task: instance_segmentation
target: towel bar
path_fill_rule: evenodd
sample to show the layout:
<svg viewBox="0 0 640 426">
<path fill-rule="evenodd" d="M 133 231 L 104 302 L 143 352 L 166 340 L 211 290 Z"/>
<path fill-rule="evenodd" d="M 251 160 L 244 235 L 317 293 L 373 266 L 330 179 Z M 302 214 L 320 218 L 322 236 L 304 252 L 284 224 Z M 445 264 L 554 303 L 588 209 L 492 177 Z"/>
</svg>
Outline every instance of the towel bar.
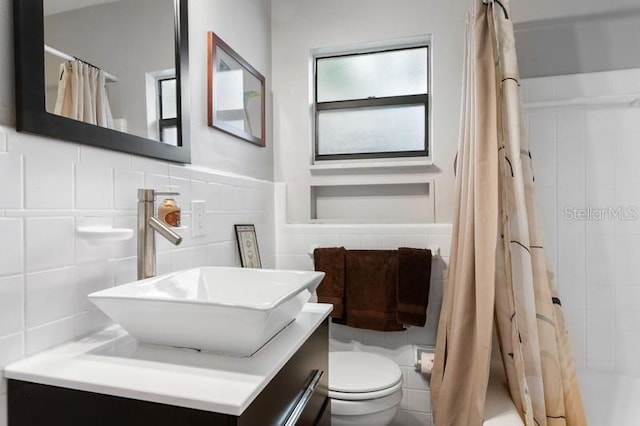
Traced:
<svg viewBox="0 0 640 426">
<path fill-rule="evenodd" d="M 427 249 L 431 250 L 432 256 L 433 257 L 440 257 L 441 253 L 440 248 L 439 246 L 434 246 Z M 320 247 L 316 245 L 312 245 L 314 246 L 311 246 L 308 252 L 309 257 L 313 260 L 314 258 L 314 252 L 316 248 Z"/>
</svg>

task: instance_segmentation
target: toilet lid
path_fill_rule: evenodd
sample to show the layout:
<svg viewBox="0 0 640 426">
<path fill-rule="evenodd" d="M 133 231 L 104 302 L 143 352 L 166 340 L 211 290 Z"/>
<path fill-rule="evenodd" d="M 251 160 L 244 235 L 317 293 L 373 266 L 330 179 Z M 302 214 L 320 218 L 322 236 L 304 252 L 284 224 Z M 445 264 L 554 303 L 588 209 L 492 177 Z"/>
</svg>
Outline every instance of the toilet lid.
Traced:
<svg viewBox="0 0 640 426">
<path fill-rule="evenodd" d="M 329 389 L 334 392 L 355 393 L 375 392 L 393 387 L 402 381 L 402 374 L 398 365 L 394 362 L 382 356 L 376 354 L 361 352 L 329 352 Z"/>
</svg>

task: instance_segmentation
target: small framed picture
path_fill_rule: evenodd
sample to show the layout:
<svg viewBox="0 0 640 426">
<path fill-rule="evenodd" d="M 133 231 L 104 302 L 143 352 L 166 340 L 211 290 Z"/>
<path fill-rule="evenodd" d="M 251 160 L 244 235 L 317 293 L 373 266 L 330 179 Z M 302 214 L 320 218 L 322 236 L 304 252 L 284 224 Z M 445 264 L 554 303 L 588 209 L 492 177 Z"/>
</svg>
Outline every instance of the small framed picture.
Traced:
<svg viewBox="0 0 640 426">
<path fill-rule="evenodd" d="M 255 226 L 251 224 L 235 224 L 236 237 L 240 255 L 241 265 L 246 268 L 262 268 L 257 239 L 255 228 Z"/>
</svg>

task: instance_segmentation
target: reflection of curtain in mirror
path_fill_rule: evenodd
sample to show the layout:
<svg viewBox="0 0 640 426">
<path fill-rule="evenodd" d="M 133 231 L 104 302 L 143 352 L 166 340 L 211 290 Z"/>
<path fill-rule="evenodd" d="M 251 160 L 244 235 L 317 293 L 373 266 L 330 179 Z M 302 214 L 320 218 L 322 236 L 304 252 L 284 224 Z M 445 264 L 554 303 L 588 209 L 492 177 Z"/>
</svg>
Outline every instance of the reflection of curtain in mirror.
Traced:
<svg viewBox="0 0 640 426">
<path fill-rule="evenodd" d="M 114 128 L 113 121 L 106 90 L 106 79 L 103 71 L 77 60 L 64 62 L 60 67 L 60 75 L 57 98 L 54 113 L 65 117 L 108 128 Z"/>
</svg>

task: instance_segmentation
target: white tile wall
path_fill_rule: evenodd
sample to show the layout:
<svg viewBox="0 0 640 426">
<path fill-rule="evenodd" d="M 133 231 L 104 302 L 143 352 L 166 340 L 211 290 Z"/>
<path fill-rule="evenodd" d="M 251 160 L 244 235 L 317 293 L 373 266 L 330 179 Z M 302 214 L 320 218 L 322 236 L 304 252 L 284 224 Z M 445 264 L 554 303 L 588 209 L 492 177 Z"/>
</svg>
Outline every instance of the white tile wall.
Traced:
<svg viewBox="0 0 640 426">
<path fill-rule="evenodd" d="M 76 236 L 76 227 L 88 225 L 110 225 L 135 229 L 136 219 L 137 189 L 147 185 L 163 190 L 168 183 L 178 184 L 184 224 L 189 226 L 191 199 L 206 200 L 208 234 L 204 237 L 192 238 L 189 229 L 183 232 L 183 245 L 176 248 L 158 237 L 157 274 L 195 265 L 239 265 L 233 225 L 237 223 L 255 223 L 258 231 L 259 246 L 264 267 L 275 267 L 275 240 L 273 183 L 165 162 L 17 133 L 12 129 L 0 127 L 0 234 L 4 242 L 0 245 L 0 373 L 7 364 L 109 325 L 109 320 L 87 300 L 86 295 L 94 291 L 136 279 L 136 239 L 120 242 L 95 243 Z M 0 426 L 6 425 L 6 384 L 0 375 Z"/>
<path fill-rule="evenodd" d="M 381 354 L 399 364 L 403 373 L 403 399 L 397 416 L 392 424 L 398 426 L 421 425 L 430 425 L 430 395 L 426 379 L 414 369 L 416 345 L 435 345 L 444 282 L 451 244 L 451 224 L 426 224 L 414 225 L 404 224 L 364 225 L 286 224 L 281 215 L 276 222 L 277 244 L 277 268 L 313 270 L 313 263 L 309 253 L 314 247 L 341 246 L 354 249 L 380 249 L 407 246 L 421 248 L 440 248 L 442 256 L 434 258 L 432 269 L 429 305 L 427 312 L 427 323 L 425 327 L 407 327 L 407 331 L 397 332 L 382 332 L 358 329 L 330 323 L 330 351 L 364 351 Z M 277 184 L 275 197 L 278 211 L 286 205 L 284 184 Z"/>
<path fill-rule="evenodd" d="M 25 218 L 26 237 L 25 241 L 26 257 L 26 268 L 27 272 L 40 271 L 74 265 L 74 255 L 75 233 L 74 219 L 71 217 L 53 217 L 41 218 Z"/>
<path fill-rule="evenodd" d="M 637 355 L 640 348 L 640 331 L 637 326 L 640 322 L 640 215 L 640 124 L 640 109 L 631 107 L 629 102 L 601 105 L 562 105 L 563 100 L 585 98 L 596 102 L 599 96 L 627 95 L 640 93 L 640 69 L 532 79 L 521 82 L 528 102 L 550 102 L 544 107 L 528 107 L 526 112 L 537 185 L 550 247 L 557 247 L 552 254 L 558 266 L 558 282 L 576 360 L 579 368 L 630 374 L 640 373 Z M 607 211 L 602 218 L 595 215 L 585 220 L 566 220 L 566 207 L 601 209 L 613 208 L 634 209 L 636 216 L 624 219 Z"/>
<path fill-rule="evenodd" d="M 24 251 L 23 234 L 23 223 L 22 219 L 12 218 L 0 218 L 0 230 L 4 243 L 0 245 L 0 270 L 4 276 L 18 274 L 23 272 L 23 255 Z"/>
<path fill-rule="evenodd" d="M 0 336 L 16 333 L 22 330 L 24 325 L 23 323 L 24 317 L 23 308 L 24 310 L 24 279 L 22 275 L 19 275 L 2 278 L 0 278 Z"/>
<path fill-rule="evenodd" d="M 24 357 L 25 348 L 24 347 L 24 333 L 20 332 L 0 337 L 0 369 L 2 369 L 9 364 Z M 6 384 L 4 378 L 0 382 L 0 395 L 6 393 Z"/>
<path fill-rule="evenodd" d="M 32 328 L 28 328 L 26 334 L 26 356 L 31 356 L 37 353 L 55 346 L 63 342 L 71 341 L 75 337 L 75 320 L 73 316 L 69 316 L 64 318 L 54 321 Z"/>
<path fill-rule="evenodd" d="M 93 163 L 86 164 L 82 163 L 75 165 L 75 205 L 77 209 L 113 209 L 114 180 L 112 176 L 113 172 L 113 168 L 103 167 L 99 166 Z"/>
<path fill-rule="evenodd" d="M 114 282 L 113 271 L 109 263 L 105 261 L 99 261 L 94 263 L 79 264 L 75 268 L 74 290 L 76 299 L 75 304 L 76 312 L 90 311 L 95 309 L 94 305 L 90 302 L 86 296 L 91 293 L 107 288 L 112 287 Z"/>
<path fill-rule="evenodd" d="M 23 157 L 20 155 L 0 152 L 0 182 L 4 182 L 0 187 L 0 209 L 11 208 L 22 208 L 23 186 Z"/>
<path fill-rule="evenodd" d="M 56 155 L 52 149 L 46 149 L 43 155 L 25 155 L 25 203 L 27 209 L 72 209 L 74 202 L 74 193 L 73 164 L 72 160 Z M 14 145 L 10 143 L 9 150 Z M 50 152 L 50 156 L 45 154 Z"/>
<path fill-rule="evenodd" d="M 32 328 L 60 319 L 72 316 L 76 313 L 77 299 L 76 285 L 73 266 L 65 268 L 26 274 L 26 289 L 25 293 L 26 307 L 26 328 Z"/>
<path fill-rule="evenodd" d="M 108 151 L 98 148 L 87 147 L 83 147 L 80 151 L 80 163 L 87 166 L 91 166 L 106 167 L 116 169 L 130 169 L 132 160 L 131 157 L 114 151 Z"/>
<path fill-rule="evenodd" d="M 144 187 L 144 174 L 145 173 L 126 169 L 114 169 L 114 208 L 118 210 L 135 210 L 137 205 L 137 197 L 131 197 L 131 187 L 141 188 Z"/>
</svg>

